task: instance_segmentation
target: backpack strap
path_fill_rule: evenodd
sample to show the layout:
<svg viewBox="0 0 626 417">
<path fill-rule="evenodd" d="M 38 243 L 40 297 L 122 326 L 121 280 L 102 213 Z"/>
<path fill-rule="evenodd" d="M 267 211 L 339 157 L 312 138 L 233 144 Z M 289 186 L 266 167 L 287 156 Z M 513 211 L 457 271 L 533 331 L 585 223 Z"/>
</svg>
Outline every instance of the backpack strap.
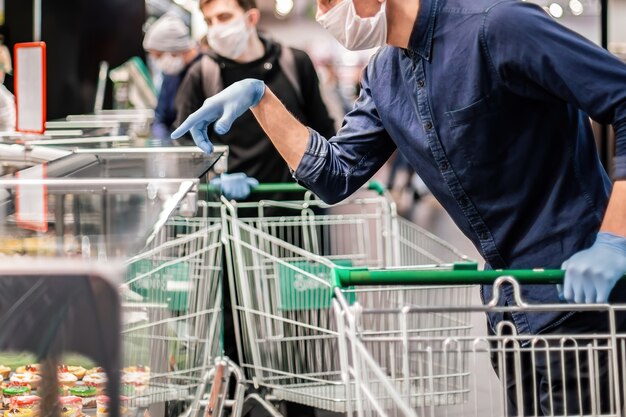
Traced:
<svg viewBox="0 0 626 417">
<path fill-rule="evenodd" d="M 201 67 L 203 91 L 206 98 L 211 97 L 223 90 L 223 83 L 221 77 L 221 72 L 219 64 L 213 58 L 208 55 L 204 55 L 201 59 Z M 279 64 L 288 81 L 292 86 L 296 94 L 298 102 L 302 107 L 304 105 L 304 101 L 298 75 L 296 59 L 293 50 L 287 46 L 282 46 L 279 58 Z"/>
<path fill-rule="evenodd" d="M 204 55 L 201 59 L 202 86 L 205 97 L 211 97 L 220 92 L 223 88 L 223 83 L 221 77 L 221 73 L 219 65 L 215 60 L 208 55 Z"/>
<path fill-rule="evenodd" d="M 289 47 L 281 45 L 281 53 L 279 57 L 279 64 L 283 72 L 295 91 L 299 105 L 304 108 L 304 99 L 303 99 L 301 86 L 299 80 L 295 56 L 293 50 Z"/>
</svg>

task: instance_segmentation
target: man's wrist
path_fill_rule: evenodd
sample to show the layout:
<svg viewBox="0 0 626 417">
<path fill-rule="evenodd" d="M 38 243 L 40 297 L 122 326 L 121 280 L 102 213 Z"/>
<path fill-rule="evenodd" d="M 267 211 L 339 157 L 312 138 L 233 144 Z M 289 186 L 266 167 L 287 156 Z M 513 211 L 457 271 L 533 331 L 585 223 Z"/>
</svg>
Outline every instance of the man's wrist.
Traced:
<svg viewBox="0 0 626 417">
<path fill-rule="evenodd" d="M 626 237 L 618 235 L 608 232 L 604 232 L 600 231 L 596 238 L 596 244 L 605 245 L 609 246 L 613 248 L 622 252 L 625 257 L 626 255 Z"/>
<path fill-rule="evenodd" d="M 252 79 L 252 88 L 253 94 L 252 92 L 253 97 L 252 104 L 249 108 L 253 108 L 257 106 L 265 95 L 265 91 L 266 87 L 265 83 L 261 80 L 256 79 Z"/>
</svg>

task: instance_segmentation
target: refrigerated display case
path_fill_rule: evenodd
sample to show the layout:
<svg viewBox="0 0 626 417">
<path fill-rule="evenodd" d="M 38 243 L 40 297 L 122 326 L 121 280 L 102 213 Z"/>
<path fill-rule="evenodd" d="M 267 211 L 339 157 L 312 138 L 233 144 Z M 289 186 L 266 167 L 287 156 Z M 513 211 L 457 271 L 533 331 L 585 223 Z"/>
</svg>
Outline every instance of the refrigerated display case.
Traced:
<svg viewBox="0 0 626 417">
<path fill-rule="evenodd" d="M 97 150 L 66 150 L 54 147 L 7 145 L 14 153 L 0 154 L 0 162 L 15 160 L 15 172 L 0 178 L 0 265 L 12 265 L 13 275 L 5 280 L 0 273 L 3 305 L 0 309 L 0 359 L 0 379 L 6 379 L 6 405 L 10 406 L 13 392 L 38 394 L 41 407 L 55 407 L 57 395 L 72 403 L 77 395 L 84 414 L 97 415 L 96 407 L 109 410 L 111 416 L 132 414 L 145 407 L 163 407 L 164 402 L 192 397 L 216 351 L 219 308 L 206 293 L 216 294 L 220 270 L 212 267 L 221 257 L 219 238 L 210 245 L 207 239 L 218 234 L 219 225 L 196 215 L 196 192 L 201 179 L 223 155 L 218 152 L 208 156 L 196 148 Z M 116 268 L 109 316 L 84 309 L 101 307 L 103 300 L 94 293 L 95 274 L 85 273 L 88 268 Z M 94 326 L 80 334 L 64 332 L 66 328 L 81 329 L 76 320 L 89 317 L 101 324 L 111 320 L 120 326 Z M 121 381 L 123 407 L 119 410 L 112 399 L 100 396 L 106 393 L 117 399 L 118 388 L 106 384 L 110 380 Z M 110 360 L 93 351 L 111 343 L 118 345 L 123 346 L 122 354 L 112 351 Z M 14 343 L 16 328 L 9 323 L 20 323 L 19 337 L 24 343 Z M 63 404 L 63 416 L 76 410 Z M 26 381 L 31 385 L 28 389 L 16 386 Z M 45 174 L 40 177 L 29 175 L 33 170 Z M 56 344 L 54 349 L 45 348 L 52 339 Z"/>
</svg>

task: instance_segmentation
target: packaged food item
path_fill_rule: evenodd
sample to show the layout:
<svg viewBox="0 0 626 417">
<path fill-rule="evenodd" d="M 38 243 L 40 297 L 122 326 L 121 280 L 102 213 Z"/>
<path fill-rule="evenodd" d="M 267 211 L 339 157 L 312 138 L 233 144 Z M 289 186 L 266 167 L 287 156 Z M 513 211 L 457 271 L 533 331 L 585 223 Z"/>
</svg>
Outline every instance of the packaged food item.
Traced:
<svg viewBox="0 0 626 417">
<path fill-rule="evenodd" d="M 3 365 L 0 365 L 0 375 L 4 380 L 9 379 L 9 375 L 11 371 L 11 368 Z"/>
<path fill-rule="evenodd" d="M 98 394 L 101 394 L 105 389 L 108 381 L 107 377 L 105 373 L 93 373 L 84 376 L 83 380 L 84 384 L 90 386 L 94 387 L 98 390 Z"/>
<path fill-rule="evenodd" d="M 29 385 L 25 384 L 14 383 L 10 383 L 9 385 L 3 388 L 2 392 L 3 396 L 2 401 L 3 408 L 9 407 L 10 399 L 15 396 L 19 396 L 28 395 L 31 393 L 31 389 Z"/>
<path fill-rule="evenodd" d="M 60 365 L 59 368 L 59 373 L 65 373 L 67 372 L 72 374 L 76 376 L 77 380 L 81 380 L 85 375 L 86 373 L 86 369 L 80 366 L 76 366 Z"/>
<path fill-rule="evenodd" d="M 96 417 L 108 417 L 109 413 L 109 404 L 110 400 L 108 396 L 104 395 L 99 395 L 97 398 L 97 412 Z"/>
<path fill-rule="evenodd" d="M 20 396 L 15 396 L 10 398 L 9 405 L 9 409 L 22 409 L 27 408 L 34 409 L 38 409 L 41 399 L 39 396 L 33 395 L 24 395 Z"/>
<path fill-rule="evenodd" d="M 37 417 L 38 413 L 35 412 L 35 410 L 26 408 L 24 409 L 10 409 L 5 411 L 4 413 L 4 417 Z"/>
<path fill-rule="evenodd" d="M 70 395 L 79 397 L 82 400 L 83 408 L 96 408 L 96 402 L 97 390 L 95 387 L 86 385 L 81 385 L 79 386 L 71 387 L 69 390 Z"/>
<path fill-rule="evenodd" d="M 74 374 L 68 372 L 64 372 L 62 373 L 58 373 L 57 375 L 59 383 L 63 386 L 71 387 L 76 385 L 76 383 L 78 379 Z"/>
<path fill-rule="evenodd" d="M 129 411 L 130 401 L 128 397 L 122 395 L 121 397 L 120 395 L 120 411 L 119 416 L 122 417 L 128 417 L 129 413 Z"/>
<path fill-rule="evenodd" d="M 95 367 L 86 371 L 85 375 L 89 375 L 95 373 L 105 373 L 105 369 L 102 367 Z"/>
<path fill-rule="evenodd" d="M 40 374 L 41 370 L 41 368 L 40 364 L 31 364 L 29 365 L 21 366 L 17 368 L 15 372 L 18 374 L 29 373 L 31 373 Z"/>
<path fill-rule="evenodd" d="M 83 402 L 81 398 L 77 396 L 64 396 L 59 398 L 59 402 L 62 407 L 69 407 L 80 410 L 78 411 L 82 413 L 83 403 Z"/>
<path fill-rule="evenodd" d="M 80 417 L 83 415 L 81 410 L 78 409 L 74 407 L 68 406 L 63 406 L 61 409 L 61 417 Z"/>
<path fill-rule="evenodd" d="M 10 382 L 18 383 L 22 385 L 29 384 L 32 389 L 36 390 L 41 382 L 41 377 L 39 374 L 28 372 L 23 373 L 17 373 L 13 374 L 10 378 Z"/>
<path fill-rule="evenodd" d="M 140 393 L 144 391 L 148 387 L 150 379 L 150 368 L 146 366 L 131 366 L 123 369 L 121 380 L 122 384 L 130 385 L 134 387 L 136 393 Z"/>
<path fill-rule="evenodd" d="M 96 417 L 108 417 L 109 413 L 110 399 L 107 395 L 101 395 L 97 397 L 97 412 Z M 119 417 L 128 417 L 128 409 L 129 401 L 128 397 L 120 396 L 119 405 L 120 403 L 120 410 Z"/>
</svg>

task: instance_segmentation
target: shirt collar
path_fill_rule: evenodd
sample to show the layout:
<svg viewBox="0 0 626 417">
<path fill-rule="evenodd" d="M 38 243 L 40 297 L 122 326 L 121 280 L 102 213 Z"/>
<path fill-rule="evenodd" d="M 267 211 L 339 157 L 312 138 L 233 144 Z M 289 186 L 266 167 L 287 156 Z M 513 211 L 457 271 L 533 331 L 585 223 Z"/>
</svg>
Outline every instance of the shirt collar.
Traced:
<svg viewBox="0 0 626 417">
<path fill-rule="evenodd" d="M 429 61 L 432 51 L 432 41 L 434 29 L 434 25 L 438 10 L 438 7 L 440 0 L 420 0 L 418 15 L 414 25 L 414 27 L 409 40 L 408 50 L 419 55 Z"/>
</svg>

